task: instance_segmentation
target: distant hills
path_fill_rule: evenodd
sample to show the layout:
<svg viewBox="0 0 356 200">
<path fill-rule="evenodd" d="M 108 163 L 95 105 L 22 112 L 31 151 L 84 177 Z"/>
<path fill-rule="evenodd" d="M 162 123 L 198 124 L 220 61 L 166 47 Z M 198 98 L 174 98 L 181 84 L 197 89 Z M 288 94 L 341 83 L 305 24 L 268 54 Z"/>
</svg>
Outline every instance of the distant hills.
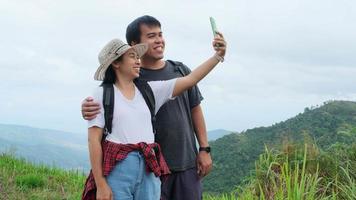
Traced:
<svg viewBox="0 0 356 200">
<path fill-rule="evenodd" d="M 0 152 L 8 152 L 10 151 L 18 157 L 22 157 L 34 163 L 42 163 L 51 166 L 51 165 L 60 167 L 66 169 L 78 169 L 86 172 L 90 170 L 87 143 L 87 133 L 73 133 L 47 129 L 42 129 L 18 125 L 0 124 Z M 230 133 L 231 132 L 221 129 L 210 131 L 208 133 L 209 140 L 214 140 Z"/>
<path fill-rule="evenodd" d="M 74 133 L 45 129 L 41 129 L 25 126 L 14 125 L 0 124 L 0 152 L 10 152 L 15 154 L 16 156 L 25 158 L 29 161 L 36 163 L 42 163 L 48 165 L 52 165 L 66 169 L 77 169 L 87 171 L 89 162 L 88 158 L 87 139 L 87 135 L 85 134 Z"/>
<path fill-rule="evenodd" d="M 283 142 L 291 141 L 296 142 L 304 140 L 309 140 L 314 141 L 321 150 L 326 149 L 333 145 L 340 143 L 348 144 L 356 142 L 356 102 L 346 101 L 329 101 L 318 107 L 307 108 L 301 113 L 294 117 L 283 122 L 277 123 L 268 127 L 261 127 L 247 130 L 241 133 L 232 133 L 216 140 L 210 143 L 212 150 L 212 155 L 214 164 L 213 171 L 204 180 L 204 190 L 218 193 L 231 191 L 235 187 L 243 182 L 244 178 L 246 178 L 254 168 L 254 162 L 263 151 L 265 145 L 271 148 L 280 148 Z"/>
<path fill-rule="evenodd" d="M 217 129 L 209 131 L 208 132 L 208 139 L 209 141 L 213 141 L 224 136 L 232 133 L 232 131 L 228 131 L 223 129 Z"/>
</svg>

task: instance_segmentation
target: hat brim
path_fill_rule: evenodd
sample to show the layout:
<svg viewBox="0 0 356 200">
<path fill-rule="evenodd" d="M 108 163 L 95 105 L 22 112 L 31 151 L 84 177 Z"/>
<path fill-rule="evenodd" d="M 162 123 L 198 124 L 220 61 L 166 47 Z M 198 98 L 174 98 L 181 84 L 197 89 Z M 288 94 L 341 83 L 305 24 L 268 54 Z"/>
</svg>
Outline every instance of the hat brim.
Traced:
<svg viewBox="0 0 356 200">
<path fill-rule="evenodd" d="M 96 71 L 94 77 L 95 80 L 102 81 L 104 80 L 106 71 L 111 64 L 117 59 L 124 54 L 129 50 L 132 49 L 138 54 L 139 58 L 140 58 L 146 53 L 148 49 L 148 45 L 144 43 L 142 43 L 132 46 L 127 45 L 123 51 L 120 52 L 122 53 L 115 55 L 117 56 L 113 57 L 106 62 L 101 64 Z"/>
</svg>

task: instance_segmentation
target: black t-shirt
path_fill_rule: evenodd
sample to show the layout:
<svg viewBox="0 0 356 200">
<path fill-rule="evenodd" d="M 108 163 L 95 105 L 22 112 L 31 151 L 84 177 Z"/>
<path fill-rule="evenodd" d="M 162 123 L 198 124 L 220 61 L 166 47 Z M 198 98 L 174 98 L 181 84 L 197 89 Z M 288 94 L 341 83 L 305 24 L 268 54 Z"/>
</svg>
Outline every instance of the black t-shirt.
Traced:
<svg viewBox="0 0 356 200">
<path fill-rule="evenodd" d="M 156 130 L 155 141 L 160 144 L 164 156 L 171 171 L 181 171 L 192 168 L 196 166 L 196 159 L 197 151 L 194 131 L 191 113 L 191 109 L 199 104 L 203 98 L 197 86 L 195 86 L 190 89 L 174 99 L 174 100 L 169 101 L 161 107 L 156 116 Z M 183 76 L 172 63 L 166 61 L 165 65 L 163 68 L 156 70 L 141 68 L 140 77 L 141 79 L 149 81 L 162 80 L 167 80 Z M 190 70 L 187 66 L 183 65 L 184 74 L 189 74 Z"/>
</svg>

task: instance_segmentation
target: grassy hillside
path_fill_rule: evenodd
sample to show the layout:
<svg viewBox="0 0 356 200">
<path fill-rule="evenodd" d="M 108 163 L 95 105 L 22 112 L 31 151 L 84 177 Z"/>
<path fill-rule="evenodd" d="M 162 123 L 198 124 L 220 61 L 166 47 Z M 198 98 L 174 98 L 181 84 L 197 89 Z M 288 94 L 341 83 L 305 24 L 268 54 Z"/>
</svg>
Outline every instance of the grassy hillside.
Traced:
<svg viewBox="0 0 356 200">
<path fill-rule="evenodd" d="M 12 156 L 4 154 L 0 154 L 0 200 L 53 200 L 61 200 L 65 199 L 72 200 L 76 200 L 80 199 L 81 191 L 82 191 L 85 178 L 81 172 L 69 171 L 65 171 L 58 169 L 41 166 L 35 166 L 20 159 L 16 159 Z"/>
<path fill-rule="evenodd" d="M 258 200 L 262 199 L 269 200 L 308 200 L 347 199 L 351 200 L 356 199 L 356 143 L 351 145 L 339 144 L 334 145 L 327 151 L 322 151 L 312 144 L 308 143 L 304 145 L 292 144 L 288 143 L 278 150 L 271 150 L 265 147 L 265 152 L 261 154 L 255 164 L 255 172 L 245 184 L 226 194 L 214 195 L 208 194 L 204 194 L 204 200 Z M 22 160 L 17 159 L 3 153 L 0 157 L 0 200 L 20 200 L 32 199 L 34 200 L 79 199 L 82 191 L 85 178 L 81 173 L 75 172 L 71 172 L 40 166 L 34 166 Z"/>
<path fill-rule="evenodd" d="M 311 108 L 306 108 L 304 112 L 292 118 L 269 127 L 263 127 L 251 129 L 239 134 L 231 134 L 210 143 L 212 147 L 212 155 L 214 163 L 214 168 L 210 175 L 204 179 L 204 188 L 210 192 L 217 193 L 230 192 L 246 178 L 255 167 L 254 162 L 258 159 L 259 155 L 263 153 L 265 149 L 265 144 L 269 148 L 277 148 L 281 147 L 283 143 L 290 141 L 296 142 L 304 140 L 314 141 L 321 150 L 325 150 L 337 142 L 346 144 L 350 144 L 356 141 L 356 103 L 347 101 L 331 101 L 319 107 Z"/>
<path fill-rule="evenodd" d="M 80 172 L 70 171 L 66 171 L 62 169 L 54 168 L 43 166 L 34 165 L 23 160 L 14 157 L 14 156 L 6 154 L 0 154 L 0 200 L 77 200 L 81 198 L 81 193 L 82 193 L 86 176 L 85 176 Z M 222 197 L 205 196 L 204 199 L 209 200 L 227 200 Z M 231 199 L 235 199 L 234 195 Z"/>
<path fill-rule="evenodd" d="M 265 153 L 260 155 L 255 168 L 256 172 L 245 186 L 240 188 L 235 194 L 241 199 L 246 200 L 257 200 L 261 199 L 272 200 L 320 200 L 335 199 L 352 200 L 356 199 L 356 143 L 350 145 L 340 144 L 334 145 L 327 151 L 322 151 L 312 144 L 305 143 L 304 148 L 302 146 L 286 144 L 282 150 L 272 151 L 266 148 Z"/>
</svg>

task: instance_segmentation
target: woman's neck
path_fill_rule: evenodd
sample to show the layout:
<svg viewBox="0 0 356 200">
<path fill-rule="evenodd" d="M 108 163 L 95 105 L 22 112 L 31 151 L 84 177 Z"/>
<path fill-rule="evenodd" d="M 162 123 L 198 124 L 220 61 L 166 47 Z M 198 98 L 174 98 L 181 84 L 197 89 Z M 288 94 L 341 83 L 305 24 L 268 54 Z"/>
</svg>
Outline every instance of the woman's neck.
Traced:
<svg viewBox="0 0 356 200">
<path fill-rule="evenodd" d="M 116 80 L 115 85 L 121 92 L 126 98 L 132 100 L 134 98 L 135 94 L 135 87 L 134 83 L 132 79 L 128 79 L 124 77 L 117 77 L 117 82 Z"/>
</svg>

